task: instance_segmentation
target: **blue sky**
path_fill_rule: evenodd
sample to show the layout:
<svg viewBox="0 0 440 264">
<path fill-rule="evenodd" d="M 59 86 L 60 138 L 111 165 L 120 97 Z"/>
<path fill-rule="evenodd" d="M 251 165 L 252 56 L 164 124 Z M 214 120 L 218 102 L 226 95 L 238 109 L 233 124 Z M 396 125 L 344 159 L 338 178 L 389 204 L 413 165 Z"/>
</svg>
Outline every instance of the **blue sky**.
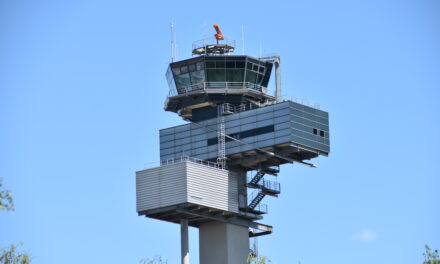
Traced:
<svg viewBox="0 0 440 264">
<path fill-rule="evenodd" d="M 440 249 L 440 124 L 439 120 L 440 108 L 440 3 L 434 0 L 314 1 L 224 1 L 214 3 L 203 1 L 12 1 L 2 0 L 0 6 L 0 170 L 5 187 L 12 190 L 16 205 L 15 213 L 0 212 L 1 225 L 0 246 L 22 241 L 33 257 L 33 263 L 137 263 L 142 258 L 161 255 L 172 263 L 179 263 L 179 226 L 137 216 L 135 209 L 134 172 L 159 159 L 158 130 L 183 123 L 175 114 L 161 110 L 168 90 L 164 74 L 170 59 L 169 22 L 175 21 L 180 59 L 189 58 L 192 42 L 213 33 L 212 24 L 219 23 L 225 35 L 240 41 L 243 24 L 247 54 L 258 57 L 260 53 L 276 53 L 281 56 L 283 95 L 304 98 L 330 112 L 331 152 L 329 157 L 316 159 L 317 170 L 297 165 L 283 166 L 279 179 L 283 193 L 276 199 L 265 198 L 270 212 L 262 222 L 275 226 L 275 233 L 259 239 L 260 252 L 279 264 L 292 263 L 338 263 L 343 264 L 400 263 L 421 263 L 424 244 Z M 191 263 L 198 263 L 197 229 L 190 229 Z"/>
</svg>

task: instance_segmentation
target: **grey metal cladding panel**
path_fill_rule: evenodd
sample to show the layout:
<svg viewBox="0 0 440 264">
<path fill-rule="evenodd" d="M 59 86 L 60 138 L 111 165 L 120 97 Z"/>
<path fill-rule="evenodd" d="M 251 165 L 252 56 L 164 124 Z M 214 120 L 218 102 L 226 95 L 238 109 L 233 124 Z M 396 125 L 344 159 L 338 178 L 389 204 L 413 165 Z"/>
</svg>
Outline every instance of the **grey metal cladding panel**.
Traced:
<svg viewBox="0 0 440 264">
<path fill-rule="evenodd" d="M 186 196 L 187 189 L 186 185 L 186 181 L 185 168 L 184 163 L 172 164 L 174 165 L 163 166 L 159 167 L 160 177 L 159 179 L 160 205 L 162 207 L 183 203 L 187 201 Z"/>
<path fill-rule="evenodd" d="M 243 121 L 241 127 L 240 125 L 240 130 L 243 131 L 249 130 L 257 128 L 256 122 L 247 123 L 243 123 Z"/>
<path fill-rule="evenodd" d="M 192 125 L 191 132 L 191 136 L 204 135 L 208 132 L 208 130 L 202 127 L 200 127 L 196 125 L 194 125 L 193 127 Z"/>
<path fill-rule="evenodd" d="M 274 132 L 270 132 L 272 133 L 267 133 L 256 136 L 256 140 L 255 140 L 257 144 L 260 140 L 261 141 L 269 139 L 274 138 Z"/>
<path fill-rule="evenodd" d="M 172 135 L 168 135 L 160 136 L 160 143 L 164 142 L 168 142 L 169 141 L 174 140 L 174 134 L 170 134 Z"/>
<path fill-rule="evenodd" d="M 175 153 L 175 148 L 166 148 L 168 149 L 163 149 L 160 151 L 160 155 L 169 155 Z"/>
<path fill-rule="evenodd" d="M 186 177 L 183 163 L 182 163 L 158 167 L 137 172 L 136 175 L 137 211 L 141 211 L 163 207 L 186 202 Z"/>
<path fill-rule="evenodd" d="M 284 115 L 286 116 L 278 116 L 274 118 L 274 123 L 280 123 L 289 122 L 290 120 L 290 116 L 288 115 Z"/>
<path fill-rule="evenodd" d="M 255 147 L 262 148 L 272 146 L 276 143 L 274 143 L 275 141 L 273 137 L 271 138 L 266 140 L 258 141 L 255 145 L 257 146 Z"/>
<path fill-rule="evenodd" d="M 180 145 L 189 144 L 191 141 L 191 137 L 189 136 L 187 137 L 186 137 L 178 139 L 175 140 L 175 145 Z"/>
<path fill-rule="evenodd" d="M 257 120 L 256 115 L 251 116 L 247 117 L 241 119 L 241 125 L 246 124 L 255 123 Z"/>
<path fill-rule="evenodd" d="M 159 130 L 160 137 L 161 136 L 171 135 L 174 134 L 174 127 L 170 127 L 172 128 L 168 128 Z"/>
<path fill-rule="evenodd" d="M 272 118 L 270 119 L 268 119 L 260 121 L 257 122 L 257 127 L 262 127 L 272 125 L 274 124 L 274 119 Z"/>
<path fill-rule="evenodd" d="M 276 137 L 274 140 L 274 144 L 276 145 L 285 143 L 290 142 L 292 141 L 292 137 L 289 133 L 289 135 L 280 137 Z"/>
<path fill-rule="evenodd" d="M 229 199 L 228 191 L 230 185 L 227 171 L 189 162 L 187 163 L 188 179 L 188 201 L 194 203 L 226 211 L 238 212 L 238 198 L 234 200 Z"/>
<path fill-rule="evenodd" d="M 322 151 L 322 152 L 329 153 L 330 149 L 329 150 L 329 146 L 327 146 L 318 142 L 309 140 L 304 138 L 298 137 L 294 135 L 292 137 L 292 141 L 295 143 L 301 144 L 301 145 Z"/>
<path fill-rule="evenodd" d="M 174 141 L 167 141 L 169 142 L 164 142 L 160 144 L 160 149 L 165 149 L 174 147 L 175 143 Z"/>
<path fill-rule="evenodd" d="M 173 153 L 174 154 L 166 155 L 162 155 L 160 156 L 160 160 L 168 160 L 173 159 L 175 158 L 175 154 Z"/>
<path fill-rule="evenodd" d="M 185 125 L 181 125 L 174 127 L 175 133 L 178 134 L 183 132 L 187 132 L 190 131 L 190 125 L 192 124 L 183 124 Z"/>
<path fill-rule="evenodd" d="M 207 140 L 205 139 L 206 140 L 194 141 L 193 140 L 192 146 L 191 144 L 192 148 L 208 147 L 207 146 Z"/>
<path fill-rule="evenodd" d="M 159 184 L 159 175 L 158 170 L 152 170 L 148 170 L 140 171 L 136 172 L 136 208 L 137 212 L 150 209 L 159 207 L 159 195 L 157 191 Z"/>
<path fill-rule="evenodd" d="M 256 114 L 259 116 L 269 113 L 273 112 L 274 110 L 274 105 L 271 105 L 269 106 L 258 108 L 255 110 Z"/>
<path fill-rule="evenodd" d="M 265 120 L 269 119 L 273 119 L 274 117 L 274 113 L 273 111 L 269 111 L 271 112 L 264 113 L 257 115 L 257 121 Z"/>
<path fill-rule="evenodd" d="M 274 127 L 275 131 L 277 131 L 285 129 L 290 129 L 291 125 L 291 122 L 285 122 L 283 123 L 275 123 Z"/>
<path fill-rule="evenodd" d="M 277 130 L 276 128 L 274 135 L 275 138 L 289 135 L 291 134 L 291 130 L 288 128 L 284 129 L 279 129 Z"/>
<path fill-rule="evenodd" d="M 233 119 L 229 121 L 225 121 L 225 127 L 232 127 L 239 126 L 241 125 L 240 121 L 242 120 L 239 119 Z"/>
<path fill-rule="evenodd" d="M 236 126 L 234 127 L 228 128 L 227 126 L 225 129 L 225 133 L 228 134 L 232 134 L 237 133 L 241 131 L 242 131 L 241 126 Z"/>
<path fill-rule="evenodd" d="M 177 139 L 181 139 L 191 137 L 191 135 L 190 130 L 185 130 L 181 131 L 176 131 L 175 136 L 176 141 Z"/>
</svg>

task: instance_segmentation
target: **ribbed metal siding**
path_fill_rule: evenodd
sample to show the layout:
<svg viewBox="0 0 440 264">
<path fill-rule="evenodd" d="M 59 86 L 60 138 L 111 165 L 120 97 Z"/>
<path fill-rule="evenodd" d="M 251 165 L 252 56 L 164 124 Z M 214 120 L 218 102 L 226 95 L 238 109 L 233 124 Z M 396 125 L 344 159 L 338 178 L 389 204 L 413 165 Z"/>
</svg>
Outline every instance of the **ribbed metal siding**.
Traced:
<svg viewBox="0 0 440 264">
<path fill-rule="evenodd" d="M 187 162 L 187 172 L 188 202 L 232 212 L 238 212 L 238 206 L 237 183 L 236 179 L 233 176 L 229 178 L 228 171 L 214 168 L 190 162 Z"/>
<path fill-rule="evenodd" d="M 184 163 L 175 164 L 158 167 L 136 172 L 136 190 L 137 210 L 138 212 L 182 203 L 186 202 L 186 194 L 187 190 L 186 183 L 186 172 Z"/>
<path fill-rule="evenodd" d="M 229 175 L 227 171 L 191 162 L 180 163 L 143 170 L 136 173 L 136 199 L 138 212 L 170 206 L 189 202 L 226 211 L 234 212 L 238 212 L 237 180 L 235 175 Z"/>
</svg>

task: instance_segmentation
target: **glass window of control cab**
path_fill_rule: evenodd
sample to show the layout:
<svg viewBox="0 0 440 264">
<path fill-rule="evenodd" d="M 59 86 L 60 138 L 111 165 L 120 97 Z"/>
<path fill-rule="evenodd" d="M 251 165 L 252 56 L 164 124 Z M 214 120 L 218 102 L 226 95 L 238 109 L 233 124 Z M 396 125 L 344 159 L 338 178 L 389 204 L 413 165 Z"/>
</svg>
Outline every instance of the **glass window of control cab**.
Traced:
<svg viewBox="0 0 440 264">
<path fill-rule="evenodd" d="M 220 88 L 252 88 L 260 91 L 264 91 L 268 84 L 272 68 L 272 64 L 247 56 L 202 56 L 172 63 L 170 65 L 172 76 L 174 80 L 173 85 L 169 80 L 170 89 L 174 89 L 179 94 L 201 89 Z M 171 75 L 167 74 L 167 80 Z"/>
</svg>

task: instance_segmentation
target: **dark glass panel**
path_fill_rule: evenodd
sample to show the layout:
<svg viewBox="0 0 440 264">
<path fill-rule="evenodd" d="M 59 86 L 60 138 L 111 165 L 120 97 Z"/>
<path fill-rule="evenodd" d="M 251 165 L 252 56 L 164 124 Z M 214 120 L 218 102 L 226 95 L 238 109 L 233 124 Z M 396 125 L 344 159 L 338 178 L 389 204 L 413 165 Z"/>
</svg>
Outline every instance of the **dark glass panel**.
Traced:
<svg viewBox="0 0 440 264">
<path fill-rule="evenodd" d="M 244 68 L 245 66 L 245 62 L 243 61 L 237 61 L 236 64 L 236 68 Z"/>
<path fill-rule="evenodd" d="M 195 71 L 190 73 L 191 81 L 192 85 L 201 83 L 205 81 L 205 74 L 203 70 L 199 71 Z"/>
<path fill-rule="evenodd" d="M 191 84 L 190 79 L 190 77 L 188 73 L 184 73 L 186 74 L 182 74 L 175 76 L 176 86 L 179 93 L 182 93 L 186 91 Z"/>
<path fill-rule="evenodd" d="M 196 67 L 196 69 L 197 71 L 205 69 L 204 68 L 204 62 L 197 62 Z"/>
<path fill-rule="evenodd" d="M 226 68 L 235 68 L 235 62 L 233 61 L 227 61 L 226 64 Z"/>
<path fill-rule="evenodd" d="M 253 63 L 253 67 L 252 70 L 258 72 L 258 65 L 254 64 Z"/>
<path fill-rule="evenodd" d="M 248 62 L 247 64 L 247 68 L 248 70 L 252 70 L 252 63 Z"/>
<path fill-rule="evenodd" d="M 254 83 L 256 82 L 256 75 L 258 75 L 254 72 L 247 70 L 246 73 L 246 80 L 244 81 Z"/>
<path fill-rule="evenodd" d="M 183 66 L 179 69 L 181 69 L 181 73 L 187 73 L 188 71 L 188 66 Z"/>
<path fill-rule="evenodd" d="M 207 61 L 206 64 L 206 68 L 215 68 L 215 62 Z"/>
<path fill-rule="evenodd" d="M 196 64 L 191 64 L 187 67 L 189 67 L 189 70 L 190 72 L 195 71 L 196 66 L 194 65 Z"/>
<path fill-rule="evenodd" d="M 270 78 L 271 72 L 273 65 L 272 63 L 266 63 L 266 72 L 265 72 L 263 80 L 261 84 L 262 86 L 267 87 L 268 85 L 269 80 Z"/>
<path fill-rule="evenodd" d="M 210 82 L 225 82 L 226 76 L 226 71 L 223 69 L 208 69 L 207 72 L 207 81 Z"/>
<path fill-rule="evenodd" d="M 216 64 L 216 68 L 225 68 L 225 62 L 223 61 L 217 61 Z"/>
<path fill-rule="evenodd" d="M 172 68 L 173 73 L 174 75 L 178 75 L 182 72 L 180 72 L 180 67 L 174 67 L 176 68 Z"/>
<path fill-rule="evenodd" d="M 238 69 L 227 69 L 226 72 L 226 81 L 231 82 L 243 82 L 244 74 L 244 70 Z"/>
<path fill-rule="evenodd" d="M 242 139 L 246 138 L 260 135 L 268 133 L 274 132 L 274 125 L 269 125 L 271 126 L 267 126 L 249 130 L 244 131 L 237 133 L 231 134 L 228 136 L 238 139 Z M 218 139 L 216 136 L 215 138 L 211 138 L 207 140 L 207 142 L 208 146 L 218 144 Z M 226 137 L 226 142 L 232 141 L 232 139 L 228 137 L 227 139 Z"/>
<path fill-rule="evenodd" d="M 257 82 L 256 83 L 260 85 L 261 85 L 263 79 L 263 75 L 261 74 L 257 74 Z"/>
<path fill-rule="evenodd" d="M 259 68 L 259 72 L 261 73 L 265 73 L 264 72 L 265 67 L 264 66 L 260 66 Z"/>
</svg>

